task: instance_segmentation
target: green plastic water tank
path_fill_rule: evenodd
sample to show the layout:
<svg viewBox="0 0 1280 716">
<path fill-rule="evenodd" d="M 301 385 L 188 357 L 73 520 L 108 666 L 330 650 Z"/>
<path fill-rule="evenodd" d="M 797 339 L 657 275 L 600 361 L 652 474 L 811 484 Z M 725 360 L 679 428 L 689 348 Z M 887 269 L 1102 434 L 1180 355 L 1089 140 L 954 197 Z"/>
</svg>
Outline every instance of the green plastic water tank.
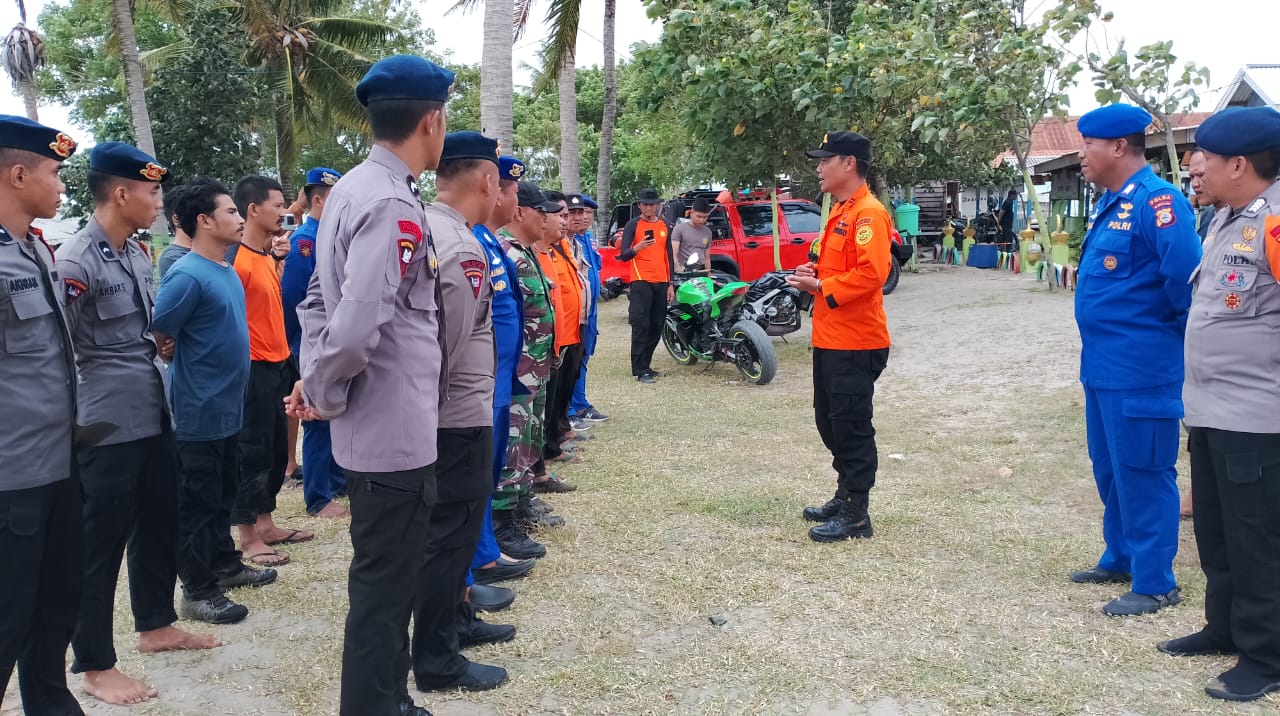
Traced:
<svg viewBox="0 0 1280 716">
<path fill-rule="evenodd" d="M 901 233 L 919 236 L 919 219 L 920 207 L 913 204 L 905 203 L 898 206 L 895 210 L 897 228 Z"/>
</svg>

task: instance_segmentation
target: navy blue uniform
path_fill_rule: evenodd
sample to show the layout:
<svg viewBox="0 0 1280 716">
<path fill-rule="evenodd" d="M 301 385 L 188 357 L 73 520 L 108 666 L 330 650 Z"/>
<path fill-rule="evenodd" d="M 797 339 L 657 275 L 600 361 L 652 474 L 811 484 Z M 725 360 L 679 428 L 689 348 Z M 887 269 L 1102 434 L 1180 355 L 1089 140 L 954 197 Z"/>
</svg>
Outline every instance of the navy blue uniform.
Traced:
<svg viewBox="0 0 1280 716">
<path fill-rule="evenodd" d="M 598 306 L 601 288 L 600 273 L 602 266 L 602 258 L 596 248 L 593 233 L 589 230 L 584 233 L 574 235 L 574 239 L 578 242 L 588 266 L 588 280 L 591 299 L 586 331 L 583 336 L 584 352 L 578 378 L 570 405 L 571 414 L 577 415 L 593 407 L 586 396 L 587 366 L 589 357 L 594 354 L 598 333 Z"/>
<path fill-rule="evenodd" d="M 1107 546 L 1097 566 L 1108 571 L 1132 574 L 1134 593 L 1163 596 L 1176 586 L 1171 566 L 1178 546 L 1178 497 L 1175 465 L 1179 448 L 1179 420 L 1183 415 L 1181 393 L 1183 378 L 1183 338 L 1191 297 L 1190 276 L 1200 260 L 1201 250 L 1191 206 L 1179 191 L 1145 167 L 1128 179 L 1119 192 L 1105 192 L 1094 209 L 1081 257 L 1074 311 L 1082 339 L 1081 380 L 1085 389 L 1088 447 L 1104 509 L 1103 534 Z"/>
</svg>

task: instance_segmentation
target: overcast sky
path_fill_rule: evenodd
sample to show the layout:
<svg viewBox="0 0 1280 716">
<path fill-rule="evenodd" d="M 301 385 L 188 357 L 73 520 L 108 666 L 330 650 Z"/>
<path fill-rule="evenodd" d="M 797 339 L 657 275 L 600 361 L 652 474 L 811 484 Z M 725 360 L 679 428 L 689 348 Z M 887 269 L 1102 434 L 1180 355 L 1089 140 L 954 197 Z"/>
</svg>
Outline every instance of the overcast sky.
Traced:
<svg viewBox="0 0 1280 716">
<path fill-rule="evenodd" d="M 1268 3 L 1257 0 L 1218 0 L 1212 3 L 1169 0 L 1159 4 L 1134 0 L 1102 0 L 1117 18 L 1107 26 L 1112 43 L 1123 37 L 1131 50 L 1156 40 L 1174 40 L 1174 52 L 1181 62 L 1191 60 L 1211 68 L 1210 88 L 1217 90 L 1228 84 L 1243 64 L 1280 61 L 1274 46 L 1274 11 L 1264 10 Z M 467 64 L 480 63 L 482 11 L 444 15 L 454 0 L 417 0 L 424 26 L 435 29 L 438 50 L 450 53 L 454 62 Z M 647 19 L 643 0 L 618 0 L 617 41 L 619 60 L 630 57 L 629 47 L 636 42 L 655 42 L 661 34 L 661 25 Z M 582 18 L 577 57 L 580 67 L 602 64 L 601 30 L 604 0 L 583 0 Z M 516 82 L 524 85 L 529 76 L 518 68 L 521 62 L 535 63 L 537 48 L 546 34 L 545 18 L 546 2 L 535 3 L 534 23 L 515 48 Z M 1087 80 L 1072 93 L 1072 114 L 1078 114 L 1097 106 Z M 65 107 L 41 105 L 41 121 L 60 128 L 72 127 Z M 0 113 L 24 114 L 21 98 L 0 88 Z M 15 3 L 0 0 L 0 28 L 11 28 L 18 20 Z M 34 21 L 47 4 L 46 0 L 27 0 L 28 17 Z M 1213 110 L 1218 97 L 1212 93 L 1203 98 L 1199 110 Z"/>
</svg>

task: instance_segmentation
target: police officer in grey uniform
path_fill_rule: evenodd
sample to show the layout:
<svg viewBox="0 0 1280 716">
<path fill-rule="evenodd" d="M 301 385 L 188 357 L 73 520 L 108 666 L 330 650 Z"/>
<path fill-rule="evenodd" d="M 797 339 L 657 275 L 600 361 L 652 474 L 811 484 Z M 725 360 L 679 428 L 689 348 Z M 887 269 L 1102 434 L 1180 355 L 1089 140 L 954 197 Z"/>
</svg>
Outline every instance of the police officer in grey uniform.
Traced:
<svg viewBox="0 0 1280 716">
<path fill-rule="evenodd" d="M 79 620 L 72 641 L 75 657 L 71 671 L 85 674 L 85 688 L 91 695 L 111 703 L 134 703 L 156 696 L 156 690 L 117 671 L 112 633 L 116 583 L 127 544 L 131 605 L 141 652 L 218 646 L 214 638 L 189 634 L 172 626 L 178 620 L 173 601 L 176 578 L 177 452 L 165 390 L 165 369 L 151 327 L 154 288 L 152 261 L 133 233 L 151 226 L 164 206 L 161 185 L 170 173 L 152 157 L 127 144 L 107 141 L 92 148 L 87 183 L 95 201 L 95 213 L 85 228 L 57 250 L 63 293 L 79 369 L 82 422 L 107 422 L 119 427 L 100 444 L 76 451 L 84 495 L 85 573 Z"/>
<path fill-rule="evenodd" d="M 1203 182 L 1208 192 L 1225 204 L 1209 226 L 1202 262 L 1193 277 L 1193 297 L 1185 337 L 1186 374 L 1183 394 L 1189 438 L 1194 524 L 1200 563 L 1206 577 L 1204 630 L 1160 644 L 1160 651 L 1179 656 L 1238 654 L 1238 663 L 1208 683 L 1205 691 L 1214 698 L 1237 701 L 1255 700 L 1280 689 L 1280 182 L 1280 111 L 1262 107 L 1227 109 L 1212 116 L 1197 129 L 1196 139 L 1205 156 Z"/>
<path fill-rule="evenodd" d="M 439 255 L 440 281 L 447 332 L 449 379 L 436 439 L 439 458 L 436 467 L 437 501 L 432 511 L 426 546 L 426 560 L 419 580 L 413 632 L 413 669 L 419 690 L 481 690 L 493 688 L 507 680 L 507 670 L 469 661 L 459 653 L 461 632 L 466 631 L 469 645 L 514 639 L 515 627 L 483 624 L 471 629 L 472 615 L 463 601 L 471 558 L 477 545 L 492 487 L 493 439 L 493 397 L 496 355 L 491 313 L 493 296 L 487 257 L 471 227 L 486 222 L 498 200 L 498 141 L 470 131 L 447 134 L 437 175 L 437 201 L 426 207 L 426 220 Z"/>
<path fill-rule="evenodd" d="M 31 225 L 34 219 L 55 217 L 65 187 L 58 175 L 61 164 L 74 153 L 77 144 L 66 134 L 19 116 L 0 115 L 0 345 L 4 345 L 0 368 L 0 466 L 0 645 L 0 684 L 7 684 L 16 662 L 19 674 L 19 687 L 25 713 L 43 716 L 83 715 L 83 711 L 67 687 L 65 654 L 75 625 L 81 585 L 81 491 L 73 460 L 73 429 L 76 417 L 76 367 L 53 252 Z"/>
<path fill-rule="evenodd" d="M 356 98 L 366 107 L 375 144 L 367 159 L 344 176 L 331 191 L 317 238 L 317 267 L 298 313 L 302 330 L 302 382 L 287 400 L 291 414 L 304 420 L 329 419 L 334 459 L 347 475 L 352 517 L 350 531 L 354 553 L 349 572 L 349 607 L 343 651 L 340 716 L 396 716 L 427 713 L 411 701 L 406 689 L 409 669 L 408 627 L 436 492 L 436 433 L 445 367 L 436 258 L 416 187 L 419 174 L 438 165 L 446 130 L 444 105 L 455 74 L 415 56 L 397 55 L 376 62 L 356 87 Z"/>
</svg>

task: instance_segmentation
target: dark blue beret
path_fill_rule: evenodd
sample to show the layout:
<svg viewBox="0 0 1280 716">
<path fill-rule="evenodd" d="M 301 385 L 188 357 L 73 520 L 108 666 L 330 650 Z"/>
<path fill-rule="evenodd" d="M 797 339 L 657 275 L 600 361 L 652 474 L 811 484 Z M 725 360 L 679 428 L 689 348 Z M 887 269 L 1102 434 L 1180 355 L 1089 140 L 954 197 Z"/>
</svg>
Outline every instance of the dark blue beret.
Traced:
<svg viewBox="0 0 1280 716">
<path fill-rule="evenodd" d="M 583 194 L 582 197 L 584 203 L 586 207 L 592 210 L 596 210 L 599 208 L 597 203 L 588 195 Z"/>
<path fill-rule="evenodd" d="M 1195 138 L 1198 145 L 1205 150 L 1221 156 L 1242 156 L 1280 148 L 1280 112 L 1270 107 L 1259 107 L 1243 108 L 1237 107 L 1223 110 L 1211 116 L 1197 128 Z"/>
<path fill-rule="evenodd" d="M 0 114 L 0 147 L 12 148 L 27 151 L 59 161 L 64 161 L 75 152 L 77 144 L 71 137 L 64 133 L 21 116 Z"/>
<path fill-rule="evenodd" d="M 505 155 L 501 155 L 498 160 L 499 170 L 499 177 L 501 180 L 518 181 L 522 181 L 526 172 L 527 168 L 525 164 L 516 158 Z"/>
<path fill-rule="evenodd" d="M 1144 134 L 1153 117 L 1146 111 L 1133 105 L 1118 103 L 1096 109 L 1080 117 L 1076 126 L 1082 136 L 1101 139 L 1116 139 L 1137 134 Z"/>
<path fill-rule="evenodd" d="M 90 152 L 89 168 L 100 173 L 138 181 L 163 182 L 170 178 L 170 171 L 159 163 L 151 156 L 131 145 L 113 141 L 95 145 Z"/>
<path fill-rule="evenodd" d="M 305 179 L 305 186 L 334 186 L 342 176 L 342 174 L 330 168 L 324 167 L 317 167 L 307 171 Z"/>
<path fill-rule="evenodd" d="M 455 73 L 419 57 L 411 55 L 395 55 L 379 61 L 373 65 L 357 85 L 355 91 L 357 99 L 364 107 L 371 102 L 387 100 L 427 100 L 445 102 L 455 78 Z"/>
<path fill-rule="evenodd" d="M 473 131 L 458 131 L 446 134 L 443 143 L 443 150 L 440 158 L 441 162 L 463 159 L 484 159 L 499 164 L 500 151 L 497 140 Z"/>
</svg>

